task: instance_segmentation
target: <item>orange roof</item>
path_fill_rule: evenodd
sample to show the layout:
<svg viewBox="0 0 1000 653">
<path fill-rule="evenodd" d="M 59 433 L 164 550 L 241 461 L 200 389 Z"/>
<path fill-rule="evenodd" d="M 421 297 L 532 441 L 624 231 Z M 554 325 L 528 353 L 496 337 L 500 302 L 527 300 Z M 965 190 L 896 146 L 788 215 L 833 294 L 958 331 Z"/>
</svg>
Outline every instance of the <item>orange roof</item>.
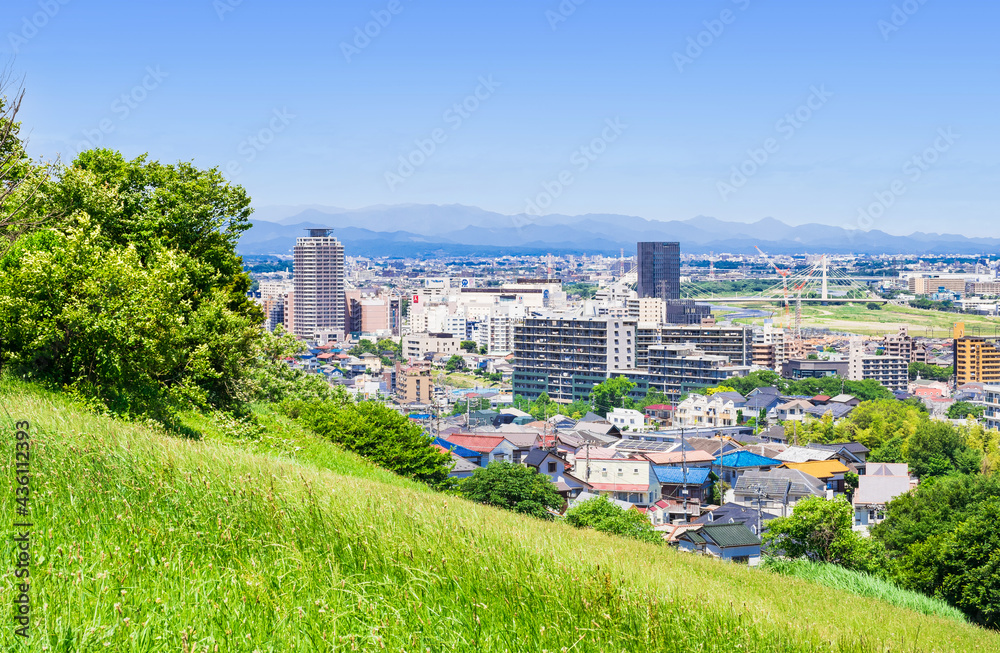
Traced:
<svg viewBox="0 0 1000 653">
<path fill-rule="evenodd" d="M 451 434 L 444 437 L 444 439 L 453 444 L 461 446 L 480 453 L 488 453 L 494 450 L 505 438 L 501 436 L 488 436 L 466 435 Z"/>
<path fill-rule="evenodd" d="M 823 461 L 811 461 L 799 463 L 784 463 L 782 467 L 798 470 L 820 479 L 830 478 L 837 474 L 842 474 L 850 471 L 850 469 L 837 460 L 825 460 Z"/>
</svg>

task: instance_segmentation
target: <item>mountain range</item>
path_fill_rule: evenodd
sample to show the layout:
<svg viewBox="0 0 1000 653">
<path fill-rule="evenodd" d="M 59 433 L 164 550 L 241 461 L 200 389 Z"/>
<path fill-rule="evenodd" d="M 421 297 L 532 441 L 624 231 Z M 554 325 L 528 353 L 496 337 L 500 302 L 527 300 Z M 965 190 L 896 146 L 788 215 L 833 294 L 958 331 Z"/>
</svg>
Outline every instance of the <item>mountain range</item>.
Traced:
<svg viewBox="0 0 1000 653">
<path fill-rule="evenodd" d="M 953 234 L 933 234 L 918 232 L 903 237 L 876 230 L 849 229 L 819 224 L 788 225 L 769 216 L 753 223 L 729 222 L 702 215 L 685 220 L 660 221 L 634 216 L 610 214 L 562 215 L 506 215 L 471 206 L 406 204 L 374 206 L 352 210 L 317 205 L 263 207 L 254 214 L 253 227 L 243 234 L 237 250 L 244 255 L 289 254 L 296 238 L 310 228 L 332 228 L 336 237 L 343 242 L 348 255 L 404 257 L 439 255 L 462 256 L 521 254 L 603 254 L 634 253 L 638 241 L 680 241 L 683 252 L 698 254 L 717 253 L 754 254 L 756 245 L 771 254 L 832 253 L 876 254 L 975 255 L 1000 251 L 1000 238 L 976 238 Z"/>
</svg>

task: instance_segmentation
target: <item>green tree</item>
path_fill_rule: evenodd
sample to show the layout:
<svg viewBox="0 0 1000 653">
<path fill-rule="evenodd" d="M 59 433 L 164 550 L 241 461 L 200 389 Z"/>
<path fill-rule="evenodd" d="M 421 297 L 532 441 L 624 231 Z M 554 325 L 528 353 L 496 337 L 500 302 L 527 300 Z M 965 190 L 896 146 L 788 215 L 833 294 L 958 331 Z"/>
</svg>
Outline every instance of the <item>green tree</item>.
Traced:
<svg viewBox="0 0 1000 653">
<path fill-rule="evenodd" d="M 377 344 L 367 339 L 360 339 L 357 345 L 351 348 L 348 353 L 353 356 L 359 357 L 365 354 L 378 354 L 379 350 Z"/>
<path fill-rule="evenodd" d="M 779 552 L 792 558 L 805 557 L 812 560 L 837 564 L 847 568 L 879 575 L 886 575 L 887 559 L 881 543 L 864 538 L 852 530 L 853 508 L 842 496 L 830 501 L 822 497 L 810 497 L 797 503 L 791 516 L 773 519 L 768 524 L 768 529 L 761 538 L 772 552 Z"/>
<path fill-rule="evenodd" d="M 460 482 L 459 487 L 461 494 L 472 501 L 501 508 L 547 520 L 553 519 L 550 511 L 561 509 L 565 500 L 559 495 L 549 477 L 538 473 L 536 469 L 509 462 L 491 462 L 487 467 L 476 469 L 473 474 Z"/>
<path fill-rule="evenodd" d="M 646 396 L 642 400 L 636 404 L 636 409 L 641 411 L 652 405 L 670 405 L 671 403 L 668 395 L 654 388 L 650 387 L 647 392 Z"/>
<path fill-rule="evenodd" d="M 910 380 L 916 380 L 918 377 L 927 380 L 947 382 L 951 377 L 954 371 L 952 366 L 944 367 L 918 362 L 913 362 L 909 364 L 908 371 Z"/>
<path fill-rule="evenodd" d="M 461 356 L 456 354 L 457 355 L 452 355 L 446 363 L 445 368 L 448 372 L 456 372 L 461 370 L 465 368 L 465 361 Z"/>
<path fill-rule="evenodd" d="M 957 401 L 948 407 L 947 416 L 951 419 L 965 419 L 971 417 L 975 419 L 981 418 L 985 410 L 985 406 L 979 405 L 964 401 Z"/>
<path fill-rule="evenodd" d="M 590 396 L 595 412 L 603 416 L 615 408 L 634 408 L 634 401 L 628 396 L 637 385 L 623 376 L 618 376 L 607 380 L 594 386 Z"/>
<path fill-rule="evenodd" d="M 663 538 L 661 534 L 655 531 L 649 519 L 635 509 L 626 510 L 613 503 L 605 496 L 599 496 L 580 503 L 566 512 L 566 522 L 577 528 L 592 528 L 598 531 L 654 544 L 663 544 Z"/>
<path fill-rule="evenodd" d="M 460 344 L 460 348 L 470 353 L 477 353 L 478 349 L 478 345 L 475 341 L 467 340 L 463 340 Z"/>
<path fill-rule="evenodd" d="M 451 456 L 431 446 L 433 439 L 407 418 L 391 408 L 376 402 L 352 403 L 342 396 L 339 401 L 294 401 L 283 404 L 283 411 L 289 416 L 299 420 L 311 430 L 348 450 L 352 451 L 397 474 L 423 482 L 437 489 L 446 489 L 454 486 L 454 479 L 450 478 Z"/>
<path fill-rule="evenodd" d="M 911 473 L 922 479 L 927 477 L 945 475 L 956 471 L 965 474 L 979 471 L 983 456 L 977 451 L 967 446 L 961 431 L 947 423 L 934 421 L 925 419 L 918 427 L 915 433 L 909 437 L 905 444 L 904 451 Z"/>
<path fill-rule="evenodd" d="M 745 377 L 734 377 L 727 380 L 724 385 L 731 387 L 744 396 L 748 396 L 754 389 L 762 387 L 778 387 L 781 381 L 780 375 L 773 371 L 767 370 L 757 370 L 749 374 Z"/>
</svg>

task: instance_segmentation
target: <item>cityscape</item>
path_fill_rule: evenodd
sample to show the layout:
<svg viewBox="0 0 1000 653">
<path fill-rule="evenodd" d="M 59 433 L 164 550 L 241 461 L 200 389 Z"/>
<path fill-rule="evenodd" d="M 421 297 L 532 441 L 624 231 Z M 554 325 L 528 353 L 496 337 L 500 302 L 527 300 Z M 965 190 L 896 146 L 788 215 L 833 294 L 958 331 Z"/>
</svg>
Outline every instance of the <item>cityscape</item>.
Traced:
<svg viewBox="0 0 1000 653">
<path fill-rule="evenodd" d="M 0 568 L 0 649 L 14 653 L 660 652 L 845 653 L 1000 651 L 1000 232 L 997 188 L 999 4 L 902 0 L 656 2 L 383 0 L 346 3 L 174 2 L 6 0 L 0 11 L 0 392 L 0 497 L 6 564 Z"/>
</svg>

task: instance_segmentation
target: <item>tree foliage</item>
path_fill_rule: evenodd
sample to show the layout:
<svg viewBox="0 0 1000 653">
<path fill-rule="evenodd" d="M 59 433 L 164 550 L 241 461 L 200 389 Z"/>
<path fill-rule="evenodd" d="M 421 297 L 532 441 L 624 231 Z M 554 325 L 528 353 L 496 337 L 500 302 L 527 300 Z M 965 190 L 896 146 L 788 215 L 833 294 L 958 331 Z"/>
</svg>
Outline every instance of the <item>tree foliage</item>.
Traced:
<svg viewBox="0 0 1000 653">
<path fill-rule="evenodd" d="M 311 430 L 348 450 L 352 451 L 397 474 L 422 482 L 439 489 L 447 489 L 455 484 L 450 476 L 451 456 L 431 446 L 433 439 L 404 416 L 381 403 L 371 402 L 352 403 L 342 396 L 339 401 L 294 401 L 285 403 L 282 408 L 287 415 L 299 420 Z"/>
<path fill-rule="evenodd" d="M 547 476 L 538 473 L 536 469 L 509 462 L 496 461 L 491 463 L 486 467 L 475 470 L 471 476 L 462 480 L 459 485 L 459 490 L 463 496 L 473 501 L 548 520 L 553 519 L 550 510 L 559 510 L 565 502 Z"/>
<path fill-rule="evenodd" d="M 916 380 L 918 377 L 922 379 L 945 382 L 949 381 L 954 371 L 952 366 L 944 367 L 918 362 L 911 362 L 908 367 L 909 380 Z"/>
<path fill-rule="evenodd" d="M 623 376 L 618 376 L 607 380 L 596 385 L 592 389 L 590 397 L 596 413 L 605 416 L 615 408 L 634 408 L 635 404 L 629 395 L 637 385 Z"/>
<path fill-rule="evenodd" d="M 831 501 L 821 497 L 810 497 L 797 503 L 791 516 L 771 520 L 762 539 L 772 552 L 795 558 L 804 557 L 816 561 L 838 564 L 847 568 L 883 576 L 889 572 L 886 555 L 880 543 L 861 536 L 852 530 L 854 514 L 851 506 L 842 496 Z"/>
<path fill-rule="evenodd" d="M 980 419 L 985 411 L 985 406 L 979 405 L 964 401 L 957 401 L 948 407 L 947 417 L 951 419 L 965 419 L 969 418 Z"/>
<path fill-rule="evenodd" d="M 445 365 L 445 369 L 449 372 L 454 372 L 459 371 L 465 368 L 465 361 L 461 356 L 456 354 L 451 356 Z"/>
<path fill-rule="evenodd" d="M 566 522 L 577 528 L 592 528 L 598 531 L 655 544 L 663 544 L 662 535 L 654 530 L 651 521 L 635 509 L 625 510 L 612 502 L 604 495 L 581 502 L 566 512 Z"/>
</svg>

